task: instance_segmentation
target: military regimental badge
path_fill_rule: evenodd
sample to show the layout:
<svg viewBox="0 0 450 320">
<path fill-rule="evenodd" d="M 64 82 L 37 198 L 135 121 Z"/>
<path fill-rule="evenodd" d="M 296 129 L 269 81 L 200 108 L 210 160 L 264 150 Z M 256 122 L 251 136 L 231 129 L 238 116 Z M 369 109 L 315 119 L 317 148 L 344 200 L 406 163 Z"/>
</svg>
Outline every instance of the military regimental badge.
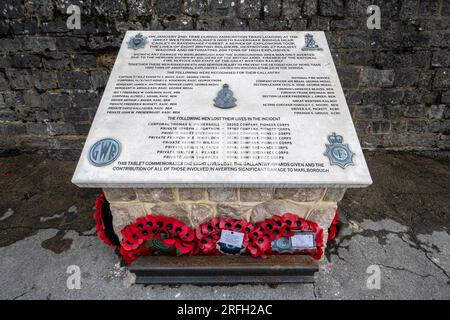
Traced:
<svg viewBox="0 0 450 320">
<path fill-rule="evenodd" d="M 221 235 L 219 240 L 216 244 L 216 248 L 221 252 L 226 255 L 231 255 L 240 254 L 246 249 L 243 245 L 244 233 L 228 230 L 222 230 Z"/>
<path fill-rule="evenodd" d="M 326 150 L 324 154 L 329 158 L 331 165 L 337 165 L 344 169 L 349 165 L 354 165 L 352 159 L 354 154 L 349 148 L 348 144 L 343 144 L 343 137 L 334 132 L 328 136 L 328 140 L 331 144 L 326 144 Z"/>
<path fill-rule="evenodd" d="M 305 44 L 303 48 L 302 46 L 302 50 L 304 51 L 319 50 L 317 51 L 323 50 L 323 49 L 319 47 L 314 39 L 312 34 L 307 33 L 305 36 Z"/>
<path fill-rule="evenodd" d="M 224 84 L 222 89 L 219 91 L 217 96 L 214 100 L 214 106 L 224 109 L 232 108 L 236 106 L 236 98 L 234 98 L 233 93 L 229 88 L 229 84 Z"/>
<path fill-rule="evenodd" d="M 142 33 L 138 33 L 138 34 L 130 38 L 127 43 L 128 44 L 128 48 L 136 50 L 142 48 L 144 48 L 147 43 L 149 42 L 148 37 L 144 36 Z"/>
<path fill-rule="evenodd" d="M 286 237 L 281 237 L 271 242 L 271 246 L 273 251 L 281 253 L 287 252 L 291 252 L 292 251 L 292 247 L 291 243 L 290 238 Z"/>
</svg>

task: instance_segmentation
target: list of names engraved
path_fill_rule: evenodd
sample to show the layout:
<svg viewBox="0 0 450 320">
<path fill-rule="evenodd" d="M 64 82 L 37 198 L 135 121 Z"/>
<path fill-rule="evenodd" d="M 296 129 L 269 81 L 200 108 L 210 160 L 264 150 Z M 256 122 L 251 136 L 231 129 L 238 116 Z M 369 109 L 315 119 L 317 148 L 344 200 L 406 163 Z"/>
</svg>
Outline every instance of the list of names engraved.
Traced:
<svg viewBox="0 0 450 320">
<path fill-rule="evenodd" d="M 310 32 L 316 47 L 306 48 L 306 32 L 191 32 L 133 31 L 127 32 L 88 137 L 73 180 L 79 186 L 181 186 L 202 185 L 206 186 L 307 185 L 347 185 L 362 186 L 370 184 L 370 178 L 324 34 L 320 32 Z M 344 168 L 332 164 L 324 153 L 328 138 L 333 132 L 341 135 L 354 155 L 351 166 Z M 104 138 L 117 141 L 119 155 L 112 162 L 101 165 L 89 161 L 91 147 Z M 133 47 L 130 43 L 137 36 L 145 39 L 142 46 Z"/>
</svg>

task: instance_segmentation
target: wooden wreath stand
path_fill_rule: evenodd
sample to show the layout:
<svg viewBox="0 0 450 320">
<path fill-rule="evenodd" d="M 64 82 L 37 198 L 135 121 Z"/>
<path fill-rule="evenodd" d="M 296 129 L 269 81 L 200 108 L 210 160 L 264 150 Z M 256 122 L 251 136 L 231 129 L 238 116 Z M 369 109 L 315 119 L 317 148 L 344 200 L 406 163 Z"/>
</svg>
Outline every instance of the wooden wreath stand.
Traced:
<svg viewBox="0 0 450 320">
<path fill-rule="evenodd" d="M 243 283 L 250 284 L 308 283 L 314 283 L 314 275 L 318 270 L 318 262 L 310 257 L 302 255 L 279 255 L 270 256 L 266 259 L 261 259 L 248 256 L 182 256 L 178 257 L 170 256 L 149 256 L 141 257 L 129 266 L 130 271 L 136 275 L 136 284 L 179 284 L 216 285 L 239 284 Z"/>
</svg>

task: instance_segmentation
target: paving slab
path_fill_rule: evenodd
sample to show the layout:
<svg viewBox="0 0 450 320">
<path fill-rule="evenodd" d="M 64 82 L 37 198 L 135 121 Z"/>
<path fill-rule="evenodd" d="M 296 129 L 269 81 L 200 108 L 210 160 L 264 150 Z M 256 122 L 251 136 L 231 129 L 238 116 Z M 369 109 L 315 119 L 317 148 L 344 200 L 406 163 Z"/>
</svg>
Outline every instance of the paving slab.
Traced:
<svg viewBox="0 0 450 320">
<path fill-rule="evenodd" d="M 296 299 L 450 299 L 450 214 L 450 162 L 407 153 L 365 152 L 374 183 L 370 188 L 349 190 L 340 205 L 341 228 L 337 239 L 333 241 L 316 277 L 315 284 L 208 286 L 145 286 L 133 284 L 133 276 L 118 264 L 118 259 L 112 250 L 96 238 L 92 216 L 94 200 L 100 189 L 81 190 L 69 182 L 76 162 L 49 159 L 39 155 L 22 155 L 0 159 L 0 288 L 0 299 Z M 80 267 L 81 277 L 80 289 L 67 289 L 68 266 Z M 379 289 L 367 285 L 369 278 L 374 275 L 373 270 L 380 270 L 380 284 Z"/>
</svg>

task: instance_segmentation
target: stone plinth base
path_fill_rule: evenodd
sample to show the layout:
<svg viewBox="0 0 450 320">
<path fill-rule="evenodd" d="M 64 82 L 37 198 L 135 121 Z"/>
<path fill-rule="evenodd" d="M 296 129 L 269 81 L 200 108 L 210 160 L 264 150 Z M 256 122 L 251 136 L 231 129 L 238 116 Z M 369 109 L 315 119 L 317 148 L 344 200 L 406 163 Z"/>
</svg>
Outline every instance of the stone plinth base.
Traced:
<svg viewBox="0 0 450 320">
<path fill-rule="evenodd" d="M 346 189 L 336 188 L 211 188 L 206 189 L 200 188 L 167 188 L 163 189 L 147 188 L 106 188 L 104 190 L 112 212 L 114 229 L 117 235 L 121 238 L 120 230 L 138 218 L 150 214 L 175 217 L 194 228 L 216 216 L 221 217 L 231 216 L 235 218 L 255 222 L 270 218 L 276 214 L 281 215 L 288 212 L 298 215 L 303 218 L 317 222 L 324 231 L 326 240 L 328 230 L 334 217 L 338 202 L 342 199 Z"/>
</svg>

